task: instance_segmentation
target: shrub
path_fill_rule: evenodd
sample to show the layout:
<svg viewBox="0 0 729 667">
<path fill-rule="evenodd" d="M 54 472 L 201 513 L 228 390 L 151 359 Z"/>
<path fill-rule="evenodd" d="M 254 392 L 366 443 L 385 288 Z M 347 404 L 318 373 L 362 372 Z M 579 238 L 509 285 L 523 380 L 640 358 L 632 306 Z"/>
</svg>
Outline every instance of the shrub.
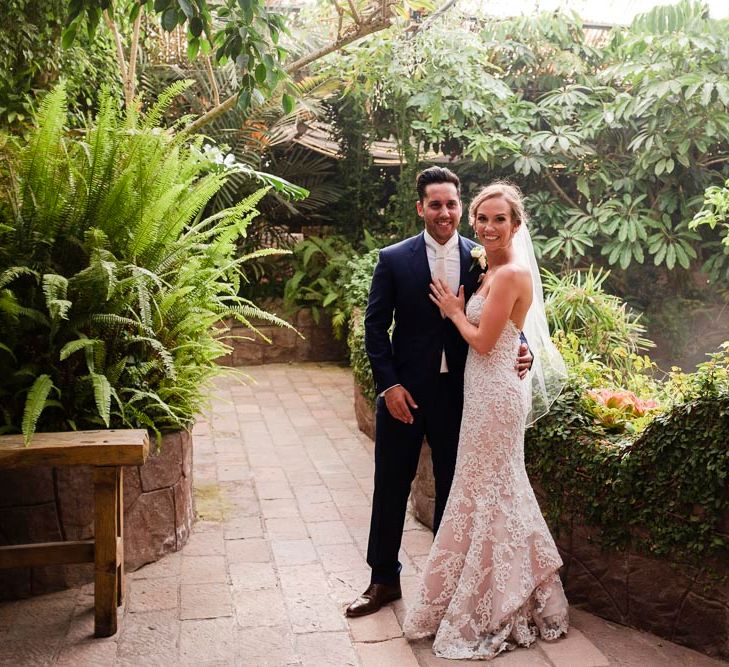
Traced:
<svg viewBox="0 0 729 667">
<path fill-rule="evenodd" d="M 584 356 L 597 359 L 609 366 L 616 368 L 628 368 L 630 364 L 629 356 L 654 346 L 653 342 L 644 337 L 645 329 L 640 322 L 640 316 L 632 311 L 620 298 L 604 291 L 604 283 L 610 272 L 599 269 L 595 272 L 592 267 L 584 272 L 573 272 L 560 276 L 544 271 L 545 306 L 551 331 L 575 334 L 580 343 L 580 350 Z"/>
<path fill-rule="evenodd" d="M 28 441 L 35 429 L 58 430 L 105 427 L 146 427 L 158 432 L 189 427 L 202 407 L 208 380 L 220 370 L 214 361 L 226 352 L 224 319 L 232 317 L 250 326 L 249 318 L 254 317 L 290 326 L 237 295 L 246 257 L 235 257 L 235 241 L 245 230 L 264 191 L 259 192 L 232 208 L 203 219 L 201 212 L 226 179 L 225 168 L 208 160 L 189 136 L 156 127 L 164 108 L 185 83 L 173 85 L 145 116 L 132 110 L 121 116 L 108 93 L 103 95 L 98 116 L 80 135 L 67 136 L 63 128 L 67 110 L 63 86 L 47 95 L 28 141 L 5 151 L 12 179 L 0 198 L 0 390 L 3 407 L 3 432 L 22 431 Z"/>
</svg>

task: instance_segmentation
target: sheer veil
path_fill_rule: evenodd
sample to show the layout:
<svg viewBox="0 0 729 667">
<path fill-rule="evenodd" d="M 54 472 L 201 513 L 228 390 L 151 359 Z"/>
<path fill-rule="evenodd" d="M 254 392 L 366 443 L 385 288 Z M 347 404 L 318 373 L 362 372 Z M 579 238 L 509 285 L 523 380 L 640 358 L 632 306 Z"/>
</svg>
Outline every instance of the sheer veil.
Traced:
<svg viewBox="0 0 729 667">
<path fill-rule="evenodd" d="M 530 235 L 526 225 L 522 223 L 513 238 L 512 246 L 516 254 L 516 262 L 529 269 L 532 277 L 533 297 L 532 303 L 527 315 L 523 330 L 534 358 L 532 367 L 527 377 L 530 386 L 531 404 L 526 423 L 528 427 L 546 413 L 563 388 L 567 377 L 567 371 L 563 358 L 551 340 L 545 310 L 542 283 Z"/>
</svg>

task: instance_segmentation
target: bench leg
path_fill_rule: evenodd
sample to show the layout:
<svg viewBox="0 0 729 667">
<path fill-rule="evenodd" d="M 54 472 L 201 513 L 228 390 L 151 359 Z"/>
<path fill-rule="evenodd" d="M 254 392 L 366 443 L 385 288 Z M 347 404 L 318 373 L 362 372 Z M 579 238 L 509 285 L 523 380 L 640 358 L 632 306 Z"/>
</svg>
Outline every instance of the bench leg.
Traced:
<svg viewBox="0 0 729 667">
<path fill-rule="evenodd" d="M 117 631 L 117 604 L 120 597 L 119 562 L 118 545 L 120 512 L 124 509 L 120 507 L 121 485 L 121 467 L 94 467 L 95 507 L 95 636 L 102 637 L 114 635 Z"/>
</svg>

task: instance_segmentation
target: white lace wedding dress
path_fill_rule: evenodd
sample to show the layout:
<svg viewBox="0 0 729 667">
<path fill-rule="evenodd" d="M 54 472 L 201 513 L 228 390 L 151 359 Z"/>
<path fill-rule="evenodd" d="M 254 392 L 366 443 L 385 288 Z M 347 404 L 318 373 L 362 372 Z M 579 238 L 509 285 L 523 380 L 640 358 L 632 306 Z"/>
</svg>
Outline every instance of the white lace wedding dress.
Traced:
<svg viewBox="0 0 729 667">
<path fill-rule="evenodd" d="M 523 445 L 527 406 L 527 384 L 519 379 L 513 367 L 519 344 L 519 329 L 509 320 L 490 355 L 481 355 L 470 348 L 465 369 L 463 414 L 455 476 L 441 524 L 430 553 L 416 599 L 407 612 L 404 628 L 407 638 L 414 639 L 435 635 L 433 649 L 437 656 L 455 659 L 489 659 L 506 650 L 529 645 L 539 636 L 547 640 L 557 639 L 568 630 L 568 606 L 557 571 L 562 562 L 543 517 L 525 471 Z M 485 299 L 477 294 L 470 299 L 466 311 L 469 322 L 478 323 Z"/>
</svg>

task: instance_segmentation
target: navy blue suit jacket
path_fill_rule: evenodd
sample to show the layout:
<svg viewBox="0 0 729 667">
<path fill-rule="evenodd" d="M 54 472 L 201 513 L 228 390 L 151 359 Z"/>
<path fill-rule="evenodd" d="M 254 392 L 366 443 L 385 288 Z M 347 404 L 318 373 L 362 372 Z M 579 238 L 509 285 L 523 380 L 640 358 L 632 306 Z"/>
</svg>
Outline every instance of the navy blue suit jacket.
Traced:
<svg viewBox="0 0 729 667">
<path fill-rule="evenodd" d="M 373 277 L 365 318 L 365 346 L 372 367 L 377 393 L 397 384 L 402 384 L 417 401 L 436 385 L 441 363 L 441 353 L 444 349 L 450 373 L 463 375 L 468 346 L 450 319 L 442 317 L 438 308 L 429 298 L 431 277 L 424 237 L 422 233 L 416 236 L 382 249 Z M 464 286 L 466 301 L 478 287 L 480 267 L 474 266 L 470 251 L 476 244 L 460 235 L 459 246 L 461 259 L 460 284 Z M 394 318 L 395 324 L 391 340 L 388 332 Z"/>
</svg>

